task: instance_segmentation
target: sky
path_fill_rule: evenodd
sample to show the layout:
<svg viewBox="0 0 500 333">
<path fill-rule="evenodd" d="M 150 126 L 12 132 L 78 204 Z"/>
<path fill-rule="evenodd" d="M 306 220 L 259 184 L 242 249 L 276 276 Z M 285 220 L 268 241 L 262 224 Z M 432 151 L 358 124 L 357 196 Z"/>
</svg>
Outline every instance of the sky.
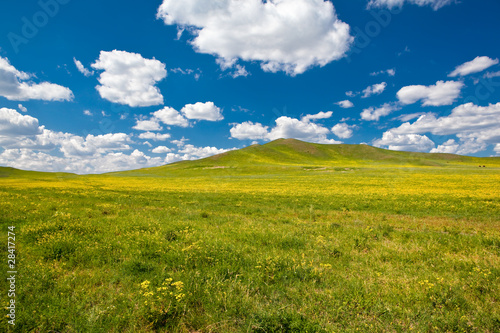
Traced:
<svg viewBox="0 0 500 333">
<path fill-rule="evenodd" d="M 10 0 L 0 2 L 0 165 L 27 170 L 69 172 L 81 174 L 100 173 L 158 166 L 182 160 L 192 160 L 281 138 L 293 138 L 309 142 L 329 144 L 366 144 L 386 149 L 477 156 L 500 156 L 500 19 L 500 2 L 496 0 L 229 0 L 150 0 L 142 1 Z"/>
</svg>

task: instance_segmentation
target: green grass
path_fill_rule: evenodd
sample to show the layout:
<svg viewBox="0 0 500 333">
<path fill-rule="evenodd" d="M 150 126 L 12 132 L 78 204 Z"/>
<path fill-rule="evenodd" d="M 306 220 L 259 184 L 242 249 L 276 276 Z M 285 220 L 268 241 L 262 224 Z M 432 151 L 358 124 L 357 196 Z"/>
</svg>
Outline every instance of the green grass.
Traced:
<svg viewBox="0 0 500 333">
<path fill-rule="evenodd" d="M 255 146 L 199 161 L 177 163 L 169 166 L 103 175 L 82 176 L 28 172 L 0 168 L 0 216 L 5 244 L 8 226 L 15 225 L 18 266 L 16 325 L 12 332 L 408 332 L 498 332 L 500 328 L 500 171 L 498 159 L 392 152 L 365 146 L 332 146 L 307 144 L 292 140 L 280 140 L 264 146 Z M 2 292 L 0 301 L 7 305 L 8 295 Z M 2 277 L 5 281 L 7 268 L 5 264 Z M 2 329 L 8 329 L 6 321 L 1 323 Z"/>
</svg>

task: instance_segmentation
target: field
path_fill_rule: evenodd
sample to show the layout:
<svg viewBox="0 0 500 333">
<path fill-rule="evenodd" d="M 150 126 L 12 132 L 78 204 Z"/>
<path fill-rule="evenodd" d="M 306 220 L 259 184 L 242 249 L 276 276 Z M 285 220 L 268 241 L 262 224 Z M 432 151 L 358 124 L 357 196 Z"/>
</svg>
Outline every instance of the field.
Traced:
<svg viewBox="0 0 500 333">
<path fill-rule="evenodd" d="M 331 147 L 284 140 L 199 161 L 179 163 L 164 167 L 111 174 L 83 176 L 29 172 L 0 168 L 0 219 L 4 243 L 2 281 L 8 277 L 6 244 L 8 227 L 15 226 L 16 244 L 16 326 L 1 322 L 1 330 L 15 332 L 500 332 L 500 159 L 388 152 L 370 147 Z M 6 306 L 10 300 L 4 290 L 0 300 Z"/>
</svg>

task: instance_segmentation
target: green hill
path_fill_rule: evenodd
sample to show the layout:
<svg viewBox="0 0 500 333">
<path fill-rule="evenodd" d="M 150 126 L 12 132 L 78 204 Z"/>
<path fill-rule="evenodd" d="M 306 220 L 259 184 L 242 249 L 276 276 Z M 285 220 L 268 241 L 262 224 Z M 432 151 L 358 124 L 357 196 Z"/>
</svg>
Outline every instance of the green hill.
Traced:
<svg viewBox="0 0 500 333">
<path fill-rule="evenodd" d="M 293 139 L 279 139 L 263 145 L 255 145 L 194 161 L 184 161 L 158 167 L 115 173 L 117 175 L 158 175 L 198 170 L 202 169 L 206 173 L 210 170 L 229 170 L 249 173 L 254 172 L 259 173 L 268 170 L 277 169 L 282 170 L 312 169 L 327 168 L 400 166 L 405 167 L 418 166 L 441 167 L 461 166 L 476 167 L 482 166 L 500 168 L 500 157 L 494 157 L 483 158 L 448 154 L 436 154 L 395 151 L 378 148 L 366 145 L 356 145 L 340 144 L 334 145 L 309 143 Z"/>
</svg>

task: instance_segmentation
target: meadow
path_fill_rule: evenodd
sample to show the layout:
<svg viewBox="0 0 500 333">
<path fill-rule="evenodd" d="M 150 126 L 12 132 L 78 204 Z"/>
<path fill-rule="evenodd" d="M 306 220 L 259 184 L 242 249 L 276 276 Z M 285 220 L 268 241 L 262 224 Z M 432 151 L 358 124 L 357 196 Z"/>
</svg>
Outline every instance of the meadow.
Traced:
<svg viewBox="0 0 500 333">
<path fill-rule="evenodd" d="M 298 146 L 288 143 L 265 152 L 257 147 L 199 161 L 180 163 L 165 167 L 102 175 L 49 174 L 0 168 L 0 220 L 2 227 L 2 242 L 6 245 L 8 226 L 15 226 L 18 277 L 16 283 L 16 326 L 1 322 L 2 330 L 13 332 L 500 332 L 500 160 L 416 155 L 377 151 L 377 156 L 368 161 L 355 156 L 357 148 L 344 147 L 343 159 L 331 159 L 332 152 L 320 145 Z M 3 252 L 2 281 L 7 278 L 7 252 Z M 8 305 L 7 292 L 1 292 L 0 301 Z"/>
</svg>

